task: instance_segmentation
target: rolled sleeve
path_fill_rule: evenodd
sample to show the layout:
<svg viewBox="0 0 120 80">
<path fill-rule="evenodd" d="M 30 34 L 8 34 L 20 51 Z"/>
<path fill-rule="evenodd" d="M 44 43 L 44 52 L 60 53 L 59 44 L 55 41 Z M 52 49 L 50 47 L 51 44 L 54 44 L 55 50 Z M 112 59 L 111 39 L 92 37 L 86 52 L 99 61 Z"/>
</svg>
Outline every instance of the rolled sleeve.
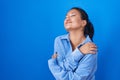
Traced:
<svg viewBox="0 0 120 80">
<path fill-rule="evenodd" d="M 71 54 L 71 58 L 72 56 L 74 60 L 78 62 L 84 55 L 84 53 L 83 55 L 77 47 Z"/>
<path fill-rule="evenodd" d="M 51 58 L 51 59 L 48 60 L 48 63 L 53 65 L 56 64 L 57 64 L 57 63 L 56 59 Z"/>
<path fill-rule="evenodd" d="M 80 52 L 78 48 L 77 48 L 71 53 L 70 54 L 67 58 L 66 56 L 66 58 L 63 62 L 63 64 L 66 69 L 66 70 L 70 70 L 74 71 L 77 67 L 79 62 L 83 57 L 84 55 Z"/>
</svg>

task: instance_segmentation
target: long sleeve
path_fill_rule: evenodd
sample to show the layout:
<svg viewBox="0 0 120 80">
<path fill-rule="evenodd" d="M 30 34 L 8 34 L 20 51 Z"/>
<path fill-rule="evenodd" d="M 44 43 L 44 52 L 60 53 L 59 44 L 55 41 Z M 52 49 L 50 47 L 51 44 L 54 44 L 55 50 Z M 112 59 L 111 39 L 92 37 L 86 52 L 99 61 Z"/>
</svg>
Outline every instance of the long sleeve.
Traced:
<svg viewBox="0 0 120 80">
<path fill-rule="evenodd" d="M 60 64 L 61 67 L 65 69 L 63 70 L 72 70 L 73 71 L 77 68 L 79 60 L 83 58 L 84 56 L 79 50 L 77 47 L 72 53 L 69 53 L 71 54 L 62 60 L 64 61 L 60 61 L 59 60 L 57 57 L 57 62 L 58 60 Z"/>
<path fill-rule="evenodd" d="M 55 40 L 54 47 L 54 53 L 57 52 L 58 54 L 57 60 L 62 68 L 65 70 L 70 70 L 74 71 L 78 65 L 79 60 L 82 59 L 83 55 L 84 56 L 77 47 L 73 52 L 71 52 L 69 56 L 65 57 L 63 56 L 66 54 L 64 48 L 65 48 L 63 44 L 62 45 L 63 42 L 61 42 L 58 36 Z M 66 42 L 64 42 L 64 43 L 65 43 Z"/>
<path fill-rule="evenodd" d="M 67 70 L 65 70 L 57 64 L 56 59 L 51 59 L 48 61 L 49 67 L 52 73 L 56 79 L 57 80 L 93 80 L 93 76 L 96 70 L 97 62 L 97 54 L 87 54 L 89 55 L 85 55 L 84 58 L 82 58 L 80 62 L 79 63 L 79 64 L 76 69 L 75 71 Z"/>
<path fill-rule="evenodd" d="M 73 52 L 71 51 L 70 53 L 70 44 L 68 44 L 66 40 L 64 39 L 66 38 L 62 38 L 62 39 L 59 37 L 58 36 L 55 40 L 54 47 L 54 53 L 58 52 L 56 53 L 58 53 L 58 57 L 56 59 L 52 59 L 48 60 L 48 62 L 49 68 L 51 72 L 56 79 L 57 80 L 94 80 L 94 78 L 93 77 L 96 69 L 97 61 L 97 54 L 91 54 L 83 55 L 77 47 Z M 89 39 L 89 36 L 84 43 L 91 41 Z M 67 54 L 68 52 L 68 56 Z"/>
</svg>

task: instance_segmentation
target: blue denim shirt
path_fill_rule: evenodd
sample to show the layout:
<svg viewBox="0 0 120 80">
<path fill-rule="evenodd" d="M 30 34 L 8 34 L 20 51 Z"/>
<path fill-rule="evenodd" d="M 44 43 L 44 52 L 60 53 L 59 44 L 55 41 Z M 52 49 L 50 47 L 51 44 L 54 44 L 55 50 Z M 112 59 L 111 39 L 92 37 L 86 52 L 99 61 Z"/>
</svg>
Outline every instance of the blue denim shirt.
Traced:
<svg viewBox="0 0 120 80">
<path fill-rule="evenodd" d="M 51 72 L 55 78 L 57 80 L 95 80 L 95 76 L 94 76 L 97 66 L 97 54 L 85 54 L 87 55 L 82 54 L 78 48 L 80 46 L 88 42 L 92 42 L 90 38 L 89 37 L 88 35 L 86 38 L 86 40 L 85 40 L 80 44 L 79 45 L 73 52 L 72 49 L 72 48 L 69 37 L 69 34 L 65 34 L 67 35 L 58 36 L 55 40 L 54 47 L 54 53 L 58 52 L 57 53 L 58 55 L 56 59 L 54 59 L 52 58 L 48 60 L 48 62 L 49 68 Z"/>
</svg>

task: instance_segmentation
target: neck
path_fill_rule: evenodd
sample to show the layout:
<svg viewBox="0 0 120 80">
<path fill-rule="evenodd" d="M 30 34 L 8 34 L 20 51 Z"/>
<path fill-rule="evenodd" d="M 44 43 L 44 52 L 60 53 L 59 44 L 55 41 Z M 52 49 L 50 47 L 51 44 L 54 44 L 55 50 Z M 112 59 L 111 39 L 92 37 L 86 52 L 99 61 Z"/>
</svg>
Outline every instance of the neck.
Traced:
<svg viewBox="0 0 120 80">
<path fill-rule="evenodd" d="M 81 43 L 85 40 L 84 31 L 73 31 L 69 32 L 70 34 L 70 39 L 72 46 L 73 50 Z"/>
</svg>

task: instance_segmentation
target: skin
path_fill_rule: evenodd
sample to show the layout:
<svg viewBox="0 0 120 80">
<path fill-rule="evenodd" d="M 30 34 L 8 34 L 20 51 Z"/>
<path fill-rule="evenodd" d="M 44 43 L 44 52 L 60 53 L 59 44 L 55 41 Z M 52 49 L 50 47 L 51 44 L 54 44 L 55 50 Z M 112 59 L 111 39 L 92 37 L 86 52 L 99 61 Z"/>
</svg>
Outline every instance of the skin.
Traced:
<svg viewBox="0 0 120 80">
<path fill-rule="evenodd" d="M 72 47 L 73 52 L 77 46 L 78 47 L 79 44 L 83 42 L 86 38 L 84 35 L 84 29 L 86 24 L 87 24 L 86 20 L 82 20 L 81 18 L 81 14 L 75 9 L 71 9 L 73 10 L 70 10 L 67 14 L 65 19 L 64 22 L 65 29 L 69 32 L 70 36 L 70 40 Z M 97 48 L 95 44 L 91 42 L 89 42 L 85 44 L 78 49 L 84 54 L 95 54 L 97 50 Z M 54 54 L 53 54 L 52 58 L 57 58 L 57 53 L 56 53 Z"/>
</svg>

